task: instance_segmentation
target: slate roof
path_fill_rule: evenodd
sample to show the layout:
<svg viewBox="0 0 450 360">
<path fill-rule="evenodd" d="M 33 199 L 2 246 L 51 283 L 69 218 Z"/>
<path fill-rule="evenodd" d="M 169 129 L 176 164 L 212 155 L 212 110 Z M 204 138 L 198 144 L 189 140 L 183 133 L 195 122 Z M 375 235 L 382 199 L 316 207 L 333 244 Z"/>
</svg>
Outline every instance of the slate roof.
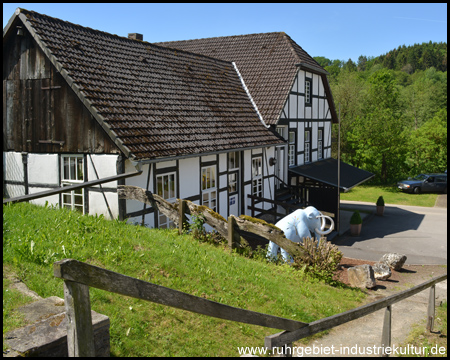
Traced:
<svg viewBox="0 0 450 360">
<path fill-rule="evenodd" d="M 282 140 L 262 124 L 231 62 L 183 51 L 170 49 L 145 42 L 126 38 L 74 24 L 24 9 L 17 9 L 16 14 L 36 41 L 94 116 L 127 156 L 138 160 L 191 155 L 280 144 Z"/>
<path fill-rule="evenodd" d="M 284 32 L 265 33 L 189 40 L 154 43 L 159 45 L 194 52 L 228 61 L 235 62 L 266 124 L 275 125 L 278 121 L 298 70 L 298 64 L 308 70 L 322 75 L 325 81 L 326 92 L 329 97 L 332 110 L 333 121 L 337 121 L 337 117 L 326 77 L 327 72 L 304 50 Z"/>
</svg>

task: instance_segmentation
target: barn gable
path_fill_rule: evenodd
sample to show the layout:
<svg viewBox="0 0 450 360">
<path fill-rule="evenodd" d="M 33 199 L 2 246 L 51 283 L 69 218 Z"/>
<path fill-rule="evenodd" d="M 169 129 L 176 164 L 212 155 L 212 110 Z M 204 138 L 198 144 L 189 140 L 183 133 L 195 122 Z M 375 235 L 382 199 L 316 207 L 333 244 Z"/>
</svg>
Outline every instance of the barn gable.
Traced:
<svg viewBox="0 0 450 360">
<path fill-rule="evenodd" d="M 35 134 L 37 143 L 41 140 L 64 142 L 62 151 L 83 152 L 92 152 L 100 148 L 103 139 L 103 151 L 112 152 L 118 149 L 130 159 L 139 160 L 186 156 L 279 144 L 283 142 L 262 124 L 242 85 L 241 81 L 232 63 L 182 51 L 177 51 L 87 28 L 19 8 L 4 32 L 4 50 L 8 55 L 8 63 L 4 69 L 4 87 L 10 98 L 4 94 L 4 104 L 9 111 L 4 117 L 4 134 L 25 132 L 25 137 Z M 30 106 L 24 113 L 17 110 L 17 101 L 26 101 L 27 97 L 34 97 L 28 101 Z M 31 126 L 28 113 L 39 110 L 42 116 L 33 113 L 37 120 Z M 8 140 L 8 149 L 17 149 L 14 138 Z M 54 125 L 63 119 L 65 124 L 65 132 Z M 98 133 L 99 125 L 110 141 L 105 141 Z M 49 109 L 36 104 L 43 101 L 49 103 Z M 89 142 L 89 131 L 99 138 Z M 26 147 L 27 151 L 42 151 L 35 147 Z M 80 100 L 76 104 L 69 88 Z M 15 34 L 20 25 L 22 36 Z M 54 119 L 47 119 L 49 110 Z M 93 125 L 92 117 L 98 125 Z M 22 86 L 19 92 L 16 86 Z"/>
</svg>

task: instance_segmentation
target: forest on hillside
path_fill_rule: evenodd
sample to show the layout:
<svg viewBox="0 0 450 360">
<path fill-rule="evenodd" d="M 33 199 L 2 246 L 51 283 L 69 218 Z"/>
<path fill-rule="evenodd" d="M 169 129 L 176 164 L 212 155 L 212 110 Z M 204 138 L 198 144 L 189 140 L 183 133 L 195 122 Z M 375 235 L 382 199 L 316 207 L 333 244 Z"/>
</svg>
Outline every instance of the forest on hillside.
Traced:
<svg viewBox="0 0 450 360">
<path fill-rule="evenodd" d="M 409 176 L 430 172 L 444 172 L 447 168 L 447 44 L 430 42 L 411 46 L 400 46 L 384 55 L 372 58 L 361 55 L 356 64 L 352 61 L 332 60 L 322 57 L 313 58 L 330 73 L 329 79 L 335 105 L 340 114 L 341 124 L 341 159 L 350 164 L 374 173 L 374 183 L 383 184 L 390 184 Z M 337 144 L 334 140 L 333 158 L 337 155 Z M 334 138 L 337 138 L 338 124 L 333 129 Z"/>
</svg>

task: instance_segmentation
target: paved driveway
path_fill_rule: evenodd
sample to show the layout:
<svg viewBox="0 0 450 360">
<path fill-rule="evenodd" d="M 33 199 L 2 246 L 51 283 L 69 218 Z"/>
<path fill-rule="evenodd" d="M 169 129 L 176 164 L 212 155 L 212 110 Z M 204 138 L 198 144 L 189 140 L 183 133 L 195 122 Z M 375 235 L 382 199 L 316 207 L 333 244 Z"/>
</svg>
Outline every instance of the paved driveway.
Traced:
<svg viewBox="0 0 450 360">
<path fill-rule="evenodd" d="M 412 206 L 392 205 L 386 204 L 384 216 L 380 217 L 373 214 L 364 218 L 360 237 L 353 237 L 346 233 L 334 239 L 333 243 L 337 245 L 346 257 L 374 261 L 378 261 L 384 253 L 395 252 L 407 255 L 407 265 L 447 264 L 447 211 L 445 194 L 445 207 L 441 207 L 442 201 L 432 208 Z M 340 206 L 345 209 L 358 209 L 362 211 L 376 212 L 374 204 L 368 203 L 343 201 Z"/>
</svg>

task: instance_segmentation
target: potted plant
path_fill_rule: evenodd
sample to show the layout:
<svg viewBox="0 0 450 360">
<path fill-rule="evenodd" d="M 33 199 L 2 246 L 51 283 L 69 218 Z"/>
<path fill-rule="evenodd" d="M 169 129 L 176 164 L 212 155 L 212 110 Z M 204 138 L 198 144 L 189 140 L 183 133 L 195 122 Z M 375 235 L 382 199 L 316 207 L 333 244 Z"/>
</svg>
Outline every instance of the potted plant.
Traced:
<svg viewBox="0 0 450 360">
<path fill-rule="evenodd" d="M 377 213 L 378 216 L 383 216 L 385 205 L 385 204 L 384 200 L 382 196 L 379 196 L 379 197 L 376 203 Z"/>
<path fill-rule="evenodd" d="M 352 236 L 359 236 L 361 231 L 362 223 L 362 219 L 360 214 L 358 210 L 356 210 L 352 215 L 352 216 L 350 219 L 350 231 Z"/>
</svg>

